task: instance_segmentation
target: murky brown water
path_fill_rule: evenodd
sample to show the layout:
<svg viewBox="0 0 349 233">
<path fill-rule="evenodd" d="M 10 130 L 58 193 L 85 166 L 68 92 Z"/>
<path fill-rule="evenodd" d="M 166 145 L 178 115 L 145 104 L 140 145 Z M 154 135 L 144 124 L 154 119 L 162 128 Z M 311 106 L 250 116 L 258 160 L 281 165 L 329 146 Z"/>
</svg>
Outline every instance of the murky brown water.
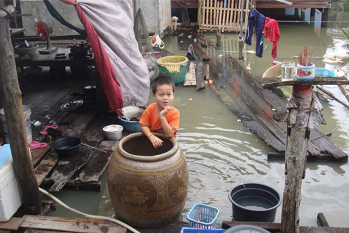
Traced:
<svg viewBox="0 0 349 233">
<path fill-rule="evenodd" d="M 185 216 L 193 205 L 197 203 L 205 203 L 219 208 L 221 212 L 217 223 L 231 219 L 232 213 L 232 207 L 228 197 L 228 192 L 233 186 L 243 183 L 254 182 L 266 184 L 274 188 L 282 195 L 284 184 L 284 163 L 280 161 L 267 161 L 267 153 L 273 150 L 243 126 L 236 116 L 226 107 L 210 88 L 197 92 L 194 87 L 177 87 L 175 100 L 173 105 L 181 111 L 181 117 L 180 128 L 178 134 L 178 142 L 186 156 L 190 174 L 190 181 L 188 197 L 182 217 L 185 222 Z M 306 174 L 302 188 L 302 198 L 300 210 L 300 224 L 306 226 L 317 226 L 316 217 L 319 212 L 323 212 L 331 226 L 342 227 L 349 227 L 347 217 L 349 206 L 348 178 L 349 168 L 349 163 L 321 162 L 311 162 L 307 164 Z M 297 63 L 293 57 L 302 51 L 304 45 L 313 51 L 313 61 L 317 67 L 323 67 L 331 70 L 340 68 L 348 69 L 348 59 L 343 59 L 346 65 L 326 64 L 321 61 L 325 53 L 345 54 L 341 46 L 347 41 L 343 33 L 338 29 L 339 25 L 346 27 L 348 22 L 329 23 L 327 28 L 315 30 L 313 23 L 279 23 L 281 36 L 278 46 L 278 56 L 275 60 L 292 60 Z M 349 149 L 348 141 L 349 137 L 348 121 L 349 117 L 349 110 L 336 102 L 322 100 L 327 125 L 318 127 L 325 134 L 332 132 L 332 140 L 349 155 Z M 61 191 L 57 196 L 73 207 L 91 214 L 107 215 L 112 216 L 113 212 L 106 186 L 101 193 L 88 193 L 76 191 Z M 267 47 L 264 51 L 263 58 L 257 58 L 254 54 L 245 53 L 246 60 L 242 63 L 245 67 L 250 63 L 251 72 L 259 81 L 264 71 L 271 66 L 272 61 L 271 52 L 272 43 L 265 40 Z M 232 33 L 223 34 L 224 51 L 219 51 L 209 48 L 207 52 L 211 57 L 216 57 L 220 54 L 226 54 L 237 58 L 237 44 L 238 34 Z M 179 50 L 175 37 L 169 36 L 164 39 L 166 49 L 179 55 L 185 55 L 187 51 Z M 340 13 L 331 11 L 330 18 L 336 13 L 337 20 L 343 21 L 347 20 L 347 13 Z M 346 100 L 336 86 L 325 86 L 344 100 Z M 275 222 L 281 222 L 281 205 L 277 212 Z M 247 46 L 245 50 L 253 50 L 254 46 Z M 54 215 L 60 215 L 61 211 L 60 207 Z M 105 173 L 102 179 L 104 186 L 106 182 Z M 74 199 L 75 193 L 79 196 Z"/>
</svg>

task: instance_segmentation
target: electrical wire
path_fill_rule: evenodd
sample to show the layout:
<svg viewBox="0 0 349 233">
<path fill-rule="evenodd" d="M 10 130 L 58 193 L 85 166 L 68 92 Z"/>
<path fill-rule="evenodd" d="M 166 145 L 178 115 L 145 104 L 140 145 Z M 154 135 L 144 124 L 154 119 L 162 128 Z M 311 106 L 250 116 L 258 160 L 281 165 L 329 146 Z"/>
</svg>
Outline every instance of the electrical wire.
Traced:
<svg viewBox="0 0 349 233">
<path fill-rule="evenodd" d="M 124 223 L 116 219 L 104 216 L 100 216 L 87 214 L 72 208 L 67 205 L 51 194 L 49 193 L 45 190 L 39 187 L 39 191 L 52 199 L 60 205 L 69 210 L 76 213 L 84 216 L 91 219 L 95 219 L 111 221 L 121 226 L 122 226 L 135 233 L 140 233 L 139 231 Z"/>
</svg>

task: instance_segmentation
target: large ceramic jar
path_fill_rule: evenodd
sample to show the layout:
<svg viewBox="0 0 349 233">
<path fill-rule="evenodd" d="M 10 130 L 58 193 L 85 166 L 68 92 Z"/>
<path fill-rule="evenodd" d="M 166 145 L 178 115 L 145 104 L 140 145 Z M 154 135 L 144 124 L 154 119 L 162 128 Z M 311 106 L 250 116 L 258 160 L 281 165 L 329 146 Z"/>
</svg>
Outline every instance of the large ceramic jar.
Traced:
<svg viewBox="0 0 349 233">
<path fill-rule="evenodd" d="M 182 152 L 175 139 L 169 139 L 157 134 L 155 134 L 163 140 L 163 146 L 159 148 L 154 148 L 149 140 L 141 133 L 135 133 L 127 136 L 121 140 L 110 161 L 108 172 L 108 185 L 110 196 L 117 218 L 134 227 L 145 228 L 152 228 L 168 224 L 178 219 L 184 207 L 188 190 L 188 170 L 185 157 Z"/>
</svg>

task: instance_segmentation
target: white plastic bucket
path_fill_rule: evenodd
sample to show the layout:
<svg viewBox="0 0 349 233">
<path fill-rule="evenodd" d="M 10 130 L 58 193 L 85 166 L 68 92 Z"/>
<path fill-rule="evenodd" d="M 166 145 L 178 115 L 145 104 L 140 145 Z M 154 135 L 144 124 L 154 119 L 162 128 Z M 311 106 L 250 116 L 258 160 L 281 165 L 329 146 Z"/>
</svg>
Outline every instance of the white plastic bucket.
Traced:
<svg viewBox="0 0 349 233">
<path fill-rule="evenodd" d="M 32 137 L 31 124 L 31 120 L 30 118 L 31 114 L 31 110 L 29 105 L 23 105 L 23 114 L 25 126 L 28 142 L 28 143 L 32 142 Z M 8 132 L 7 123 L 6 121 L 4 109 L 0 109 L 0 118 L 2 125 L 5 137 L 5 141 L 8 143 L 10 143 Z"/>
</svg>

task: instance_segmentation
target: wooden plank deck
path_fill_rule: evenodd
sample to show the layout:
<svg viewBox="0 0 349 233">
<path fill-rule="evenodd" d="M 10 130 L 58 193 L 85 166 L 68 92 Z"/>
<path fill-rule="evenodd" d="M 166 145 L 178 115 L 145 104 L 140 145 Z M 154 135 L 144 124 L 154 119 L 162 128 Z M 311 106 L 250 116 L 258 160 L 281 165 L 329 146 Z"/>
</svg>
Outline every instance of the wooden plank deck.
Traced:
<svg viewBox="0 0 349 233">
<path fill-rule="evenodd" d="M 59 124 L 58 130 L 62 131 L 64 136 L 75 136 L 80 137 L 83 143 L 97 148 L 100 146 L 106 148 L 107 144 L 107 154 L 81 145 L 79 154 L 65 158 L 59 158 L 56 153 L 51 147 L 52 142 L 57 139 L 56 135 L 51 137 L 47 147 L 43 149 L 38 149 L 31 151 L 36 177 L 39 185 L 48 178 L 54 182 L 49 190 L 59 191 L 69 181 L 71 186 L 72 181 L 79 183 L 80 189 L 82 184 L 96 183 L 106 168 L 114 149 L 117 142 L 113 141 L 104 141 L 102 128 L 106 125 L 118 122 L 117 117 L 115 113 L 108 113 L 108 109 L 101 109 L 95 101 L 96 97 L 89 99 L 83 92 L 83 87 L 87 85 L 95 85 L 98 80 L 95 80 L 93 75 L 86 77 L 75 78 L 71 76 L 66 78 L 53 79 L 50 75 L 49 69 L 45 68 L 40 74 L 30 75 L 20 78 L 20 86 L 23 104 L 31 106 L 32 135 L 33 140 L 40 141 L 44 140 L 44 136 L 39 134 L 45 125 Z M 61 110 L 61 105 L 74 97 L 78 92 L 85 102 L 80 108 L 69 112 Z M 40 122 L 41 126 L 34 126 L 36 122 Z M 128 135 L 125 131 L 124 135 Z"/>
</svg>

